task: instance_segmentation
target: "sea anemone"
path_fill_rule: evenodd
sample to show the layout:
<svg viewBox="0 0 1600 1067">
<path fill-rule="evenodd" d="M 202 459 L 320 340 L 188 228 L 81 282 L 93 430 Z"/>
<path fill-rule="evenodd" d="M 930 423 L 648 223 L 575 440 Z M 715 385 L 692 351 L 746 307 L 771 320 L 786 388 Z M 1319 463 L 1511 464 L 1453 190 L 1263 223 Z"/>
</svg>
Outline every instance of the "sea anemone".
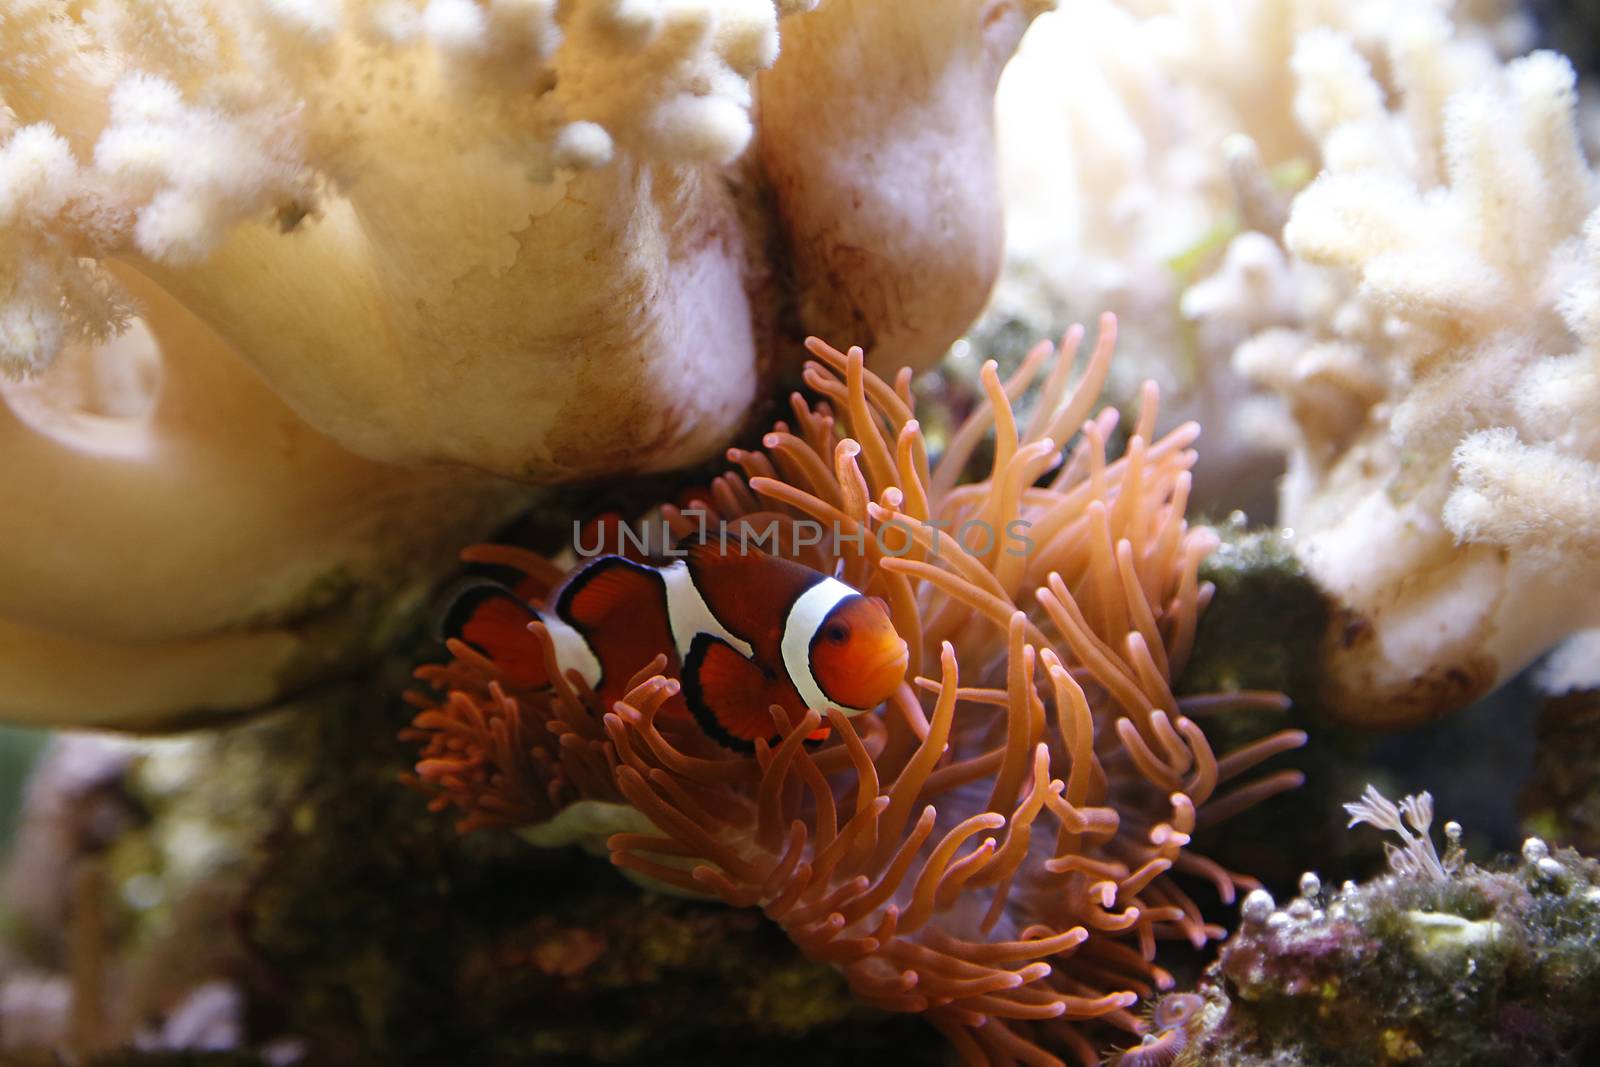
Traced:
<svg viewBox="0 0 1600 1067">
<path fill-rule="evenodd" d="M 765 910 L 809 957 L 836 965 L 862 1000 L 889 1010 L 922 1012 L 971 1063 L 1060 1063 L 1052 1049 L 1097 1063 L 1097 1024 L 1136 1033 L 1146 1027 L 1127 1009 L 1172 980 L 1153 960 L 1158 939 L 1183 938 L 1198 946 L 1219 934 L 1172 874 L 1199 875 L 1227 902 L 1252 881 L 1186 849 L 1192 834 L 1302 780 L 1288 770 L 1219 793 L 1219 785 L 1305 740 L 1297 730 L 1274 733 L 1218 760 L 1195 719 L 1240 707 L 1283 708 L 1278 694 L 1234 693 L 1178 698 L 1172 693 L 1211 591 L 1197 573 L 1216 536 L 1184 521 L 1198 427 L 1188 423 L 1156 439 L 1156 388 L 1147 384 L 1122 458 L 1108 463 L 1105 446 L 1119 419 L 1114 408 L 1088 419 L 1111 359 L 1116 320 L 1108 315 L 1077 384 L 1068 386 L 1083 330 L 1073 328 L 1020 425 L 1014 408 L 1051 361 L 1052 345 L 1038 344 L 1007 381 L 990 361 L 980 373 L 986 400 L 953 434 L 931 469 L 906 370 L 890 384 L 865 369 L 861 348 L 842 353 L 813 339 L 804 382 L 820 399 L 792 398 L 793 418 L 765 436 L 762 452 L 731 450 L 740 471 L 717 478 L 699 512 L 664 505 L 664 521 L 686 535 L 708 519 L 751 530 L 793 529 L 810 520 L 832 532 L 816 545 L 783 535 L 777 549 L 884 599 L 911 652 L 910 681 L 876 713 L 853 718 L 810 710 L 796 723 L 774 707 L 777 742 L 735 755 L 659 708 L 677 691 L 660 660 L 638 673 L 627 696 L 608 709 L 567 681 L 548 694 L 519 690 L 469 647 L 452 641 L 453 661 L 417 672 L 432 689 L 408 734 L 425 746 L 414 780 L 469 827 L 542 823 L 581 800 L 625 802 L 639 828 L 608 837 L 611 861 L 660 885 Z M 524 549 L 479 545 L 466 558 L 515 568 L 530 598 L 561 580 L 560 570 Z M 989 438 L 993 454 L 981 479 L 962 480 Z M 805 743 L 825 722 L 832 734 L 820 747 Z M 1070 452 L 1059 444 L 1082 427 Z"/>
</svg>

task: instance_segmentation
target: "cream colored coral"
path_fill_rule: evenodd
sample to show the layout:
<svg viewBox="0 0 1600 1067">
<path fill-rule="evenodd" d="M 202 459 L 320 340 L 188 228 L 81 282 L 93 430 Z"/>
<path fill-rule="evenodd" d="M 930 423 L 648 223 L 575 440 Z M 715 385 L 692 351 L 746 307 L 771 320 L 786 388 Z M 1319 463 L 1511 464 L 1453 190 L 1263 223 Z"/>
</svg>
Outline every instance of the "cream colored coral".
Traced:
<svg viewBox="0 0 1600 1067">
<path fill-rule="evenodd" d="M 1600 621 L 1593 593 L 1600 575 L 1600 394 L 1593 387 L 1600 345 L 1592 313 L 1598 271 L 1595 180 L 1577 145 L 1574 74 L 1563 57 L 1541 52 L 1500 67 L 1482 49 L 1455 39 L 1442 17 L 1398 18 L 1385 34 L 1388 93 L 1350 37 L 1329 32 L 1305 35 L 1295 49 L 1296 111 L 1320 145 L 1324 172 L 1295 199 L 1283 239 L 1296 260 L 1322 268 L 1344 291 L 1296 329 L 1258 337 L 1240 351 L 1241 366 L 1280 392 L 1294 409 L 1302 435 L 1283 491 L 1283 522 L 1292 526 L 1308 569 L 1343 605 L 1329 648 L 1330 702 L 1350 717 L 1381 726 L 1413 721 L 1460 706 L 1576 630 Z"/>
<path fill-rule="evenodd" d="M 995 159 L 994 93 L 1001 71 L 1033 16 L 1053 5 L 1053 0 L 922 0 L 914 5 L 873 0 L 829 0 L 824 6 L 786 21 L 783 59 L 760 77 L 758 154 L 793 252 L 794 297 L 800 318 L 818 335 L 855 338 L 879 372 L 931 365 L 969 325 L 985 302 L 999 272 L 1004 230 Z"/>
<path fill-rule="evenodd" d="M 999 234 L 988 105 L 995 78 L 1038 2 L 957 0 L 909 6 L 789 0 L 20 0 L 0 7 L 0 371 L 0 477 L 15 507 L 0 519 L 8 550 L 0 571 L 0 714 L 58 721 L 138 722 L 260 704 L 327 675 L 382 638 L 363 628 L 437 578 L 455 545 L 487 532 L 518 496 L 507 480 L 535 484 L 667 469 L 710 457 L 741 427 L 771 371 L 814 329 L 873 343 L 875 360 L 935 360 L 981 305 L 997 265 Z"/>
<path fill-rule="evenodd" d="M 536 481 L 672 466 L 709 455 L 739 424 L 757 391 L 755 369 L 777 315 L 769 230 L 787 230 L 803 324 L 818 331 L 848 325 L 886 361 L 930 361 L 956 335 L 992 281 L 999 231 L 987 97 L 1027 18 L 1022 3 L 949 0 L 915 9 L 842 1 L 821 12 L 791 1 L 793 59 L 764 80 L 760 163 L 775 185 L 777 218 L 759 217 L 759 174 L 732 188 L 722 172 L 751 142 L 754 76 L 778 56 L 778 11 L 770 0 L 429 0 L 424 4 L 203 3 L 198 0 L 101 0 L 82 12 L 62 2 L 27 0 L 0 23 L 9 56 L 0 91 L 17 116 L 12 169 L 51 176 L 1 223 L 7 248 L 5 363 L 15 374 L 46 363 L 70 335 L 102 336 L 126 318 L 92 261 L 117 255 L 210 321 L 310 424 L 366 457 L 395 463 L 451 462 Z M 40 94 L 29 80 L 45 67 L 61 85 Z M 902 187 L 926 179 L 926 196 Z"/>
<path fill-rule="evenodd" d="M 704 456 L 740 422 L 757 388 L 743 233 L 711 167 L 730 161 L 749 141 L 750 75 L 776 53 L 776 12 L 766 0 L 660 4 L 431 1 L 423 5 L 337 6 L 104 0 L 75 20 L 66 5 L 31 1 L 2 27 L 13 70 L 0 89 L 20 124 L 12 169 L 52 172 L 5 222 L 7 237 L 24 243 L 12 303 L 29 328 L 8 330 L 7 362 L 14 370 L 46 363 L 69 335 L 108 327 L 75 293 L 100 279 L 77 277 L 81 258 L 121 257 L 212 323 L 310 424 L 366 457 L 395 463 L 453 462 L 533 481 L 672 464 Z M 47 100 L 32 92 L 31 70 L 71 57 L 66 90 Z"/>
<path fill-rule="evenodd" d="M 1188 377 L 1187 394 L 1227 461 L 1211 493 L 1220 503 L 1249 497 L 1252 446 L 1289 444 L 1289 469 L 1279 494 L 1279 520 L 1294 530 L 1300 556 L 1340 606 L 1328 643 L 1329 703 L 1374 725 L 1415 721 L 1463 703 L 1579 627 L 1593 625 L 1600 423 L 1591 321 L 1597 259 L 1579 235 L 1593 198 L 1573 131 L 1571 71 L 1556 56 L 1536 56 L 1505 67 L 1497 56 L 1526 39 L 1526 25 L 1503 3 L 1128 0 L 1123 7 L 1084 2 L 1040 22 L 1000 91 L 1004 147 L 1021 146 L 1011 196 L 1014 305 L 1105 303 L 1127 313 L 1133 344 L 1170 361 L 1163 377 Z M 1277 418 L 1227 372 L 1228 357 L 1249 381 L 1279 398 Z"/>
<path fill-rule="evenodd" d="M 1214 510 L 1245 506 L 1256 519 L 1270 518 L 1274 479 L 1293 429 L 1278 406 L 1228 369 L 1233 352 L 1251 333 L 1316 317 L 1329 285 L 1267 244 L 1278 243 L 1289 194 L 1319 166 L 1319 145 L 1296 118 L 1291 57 L 1301 35 L 1319 28 L 1337 28 L 1366 50 L 1381 52 L 1383 36 L 1399 14 L 1445 11 L 1445 0 L 1080 0 L 1034 23 L 1002 82 L 997 99 L 1009 233 L 1006 269 L 995 302 L 998 315 L 1024 318 L 1040 330 L 1108 306 L 1123 320 L 1126 390 L 1149 376 L 1161 382 L 1171 419 L 1196 418 L 1207 427 L 1207 447 L 1196 471 L 1196 497 Z M 1454 5 L 1475 40 L 1513 41 L 1522 27 L 1501 0 Z"/>
<path fill-rule="evenodd" d="M 409 470 L 360 459 L 305 426 L 214 332 L 148 282 L 128 273 L 124 278 L 145 317 L 108 349 L 75 344 L 34 383 L 7 386 L 0 401 L 0 534 L 0 716 L 10 721 L 138 726 L 194 721 L 208 714 L 259 707 L 357 665 L 380 650 L 407 603 L 420 603 L 466 539 L 478 536 L 526 501 L 526 493 L 490 476 L 442 470 Z"/>
<path fill-rule="evenodd" d="M 1558 695 L 1578 690 L 1600 688 L 1600 627 L 1577 632 L 1555 650 L 1541 666 L 1536 676 L 1537 684 L 1547 693 Z"/>
</svg>

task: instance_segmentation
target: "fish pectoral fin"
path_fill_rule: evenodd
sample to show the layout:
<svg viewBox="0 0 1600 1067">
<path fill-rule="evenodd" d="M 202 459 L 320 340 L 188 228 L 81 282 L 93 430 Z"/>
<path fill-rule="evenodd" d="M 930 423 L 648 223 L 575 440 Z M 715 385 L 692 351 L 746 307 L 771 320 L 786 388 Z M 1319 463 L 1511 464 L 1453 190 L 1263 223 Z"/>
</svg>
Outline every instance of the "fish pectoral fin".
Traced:
<svg viewBox="0 0 1600 1067">
<path fill-rule="evenodd" d="M 485 579 L 476 579 L 459 588 L 444 615 L 439 629 L 442 639 L 458 638 L 484 655 L 514 684 L 539 689 L 550 683 L 542 643 L 528 628 L 529 624 L 539 618 L 537 612 L 513 590 L 500 583 Z"/>
<path fill-rule="evenodd" d="M 751 750 L 756 739 L 772 739 L 779 733 L 770 710 L 774 685 L 772 677 L 757 664 L 740 653 L 722 639 L 708 634 L 699 634 L 694 639 L 682 671 L 683 691 L 690 709 L 708 734 L 725 745 L 745 751 Z"/>
<path fill-rule="evenodd" d="M 654 568 L 617 556 L 600 558 L 578 574 L 563 590 L 557 604 L 557 612 L 569 622 L 591 632 L 615 616 L 660 601 L 663 581 Z"/>
</svg>

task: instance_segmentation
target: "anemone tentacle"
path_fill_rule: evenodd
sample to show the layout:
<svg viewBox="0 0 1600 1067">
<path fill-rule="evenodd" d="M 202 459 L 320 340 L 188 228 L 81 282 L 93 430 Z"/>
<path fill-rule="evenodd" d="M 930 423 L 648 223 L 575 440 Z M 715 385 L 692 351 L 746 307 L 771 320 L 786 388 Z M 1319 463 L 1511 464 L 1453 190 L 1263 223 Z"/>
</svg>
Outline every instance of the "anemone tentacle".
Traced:
<svg viewBox="0 0 1600 1067">
<path fill-rule="evenodd" d="M 710 520 L 758 531 L 813 520 L 834 534 L 791 554 L 884 600 L 912 655 L 911 678 L 877 715 L 809 712 L 797 723 L 773 707 L 777 741 L 739 758 L 659 711 L 678 686 L 654 664 L 611 709 L 564 685 L 556 695 L 512 691 L 486 660 L 453 646 L 454 661 L 418 673 L 440 696 L 425 696 L 412 734 L 426 744 L 416 777 L 469 828 L 549 817 L 574 798 L 623 800 L 644 814 L 655 831 L 610 836 L 612 862 L 664 885 L 764 911 L 810 957 L 839 967 L 859 998 L 888 1010 L 922 1012 L 971 1064 L 1097 1062 L 1106 1027 L 1137 1034 L 1147 1027 L 1128 1009 L 1172 980 L 1153 960 L 1158 941 L 1179 938 L 1200 945 L 1220 934 L 1172 875 L 1196 876 L 1226 900 L 1256 883 L 1188 850 L 1192 833 L 1301 781 L 1294 771 L 1233 784 L 1260 764 L 1304 742 L 1299 731 L 1281 731 L 1217 759 L 1195 717 L 1238 708 L 1284 707 L 1276 694 L 1242 693 L 1179 698 L 1172 692 L 1212 589 L 1197 576 L 1216 535 L 1184 521 L 1198 427 L 1186 424 L 1156 439 L 1156 389 L 1149 385 L 1123 455 L 1106 456 L 1116 412 L 1089 417 L 1114 346 L 1115 320 L 1108 315 L 1076 386 L 1069 385 L 1082 331 L 1070 331 L 1023 427 L 1012 409 L 1050 362 L 1050 346 L 1037 347 L 1006 382 L 990 362 L 981 373 L 986 398 L 931 468 L 905 374 L 890 383 L 867 371 L 859 347 L 842 353 L 813 339 L 804 380 L 820 401 L 793 397 L 792 418 L 764 438 L 764 452 L 730 451 L 738 472 L 719 477 L 700 506 Z M 983 478 L 963 480 L 981 443 L 993 434 L 992 458 Z M 666 505 L 662 517 L 681 534 L 697 528 L 702 517 Z M 804 743 L 826 720 L 832 735 L 820 748 Z"/>
</svg>

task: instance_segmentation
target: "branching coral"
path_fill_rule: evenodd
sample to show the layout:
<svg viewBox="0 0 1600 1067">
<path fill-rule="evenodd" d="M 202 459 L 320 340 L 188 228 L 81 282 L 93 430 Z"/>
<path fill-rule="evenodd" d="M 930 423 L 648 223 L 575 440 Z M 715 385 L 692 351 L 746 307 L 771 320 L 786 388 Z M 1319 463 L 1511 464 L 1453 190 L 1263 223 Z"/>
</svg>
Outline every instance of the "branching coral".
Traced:
<svg viewBox="0 0 1600 1067">
<path fill-rule="evenodd" d="M 1453 709 L 1598 617 L 1586 591 L 1600 576 L 1600 441 L 1595 425 L 1600 344 L 1591 312 L 1600 220 L 1585 221 L 1595 204 L 1594 179 L 1576 142 L 1574 73 L 1561 57 L 1540 52 L 1498 69 L 1473 47 L 1454 41 L 1441 18 L 1402 19 L 1386 37 L 1388 77 L 1381 83 L 1348 39 L 1332 34 L 1307 35 L 1296 49 L 1297 109 L 1320 143 L 1325 171 L 1293 203 L 1283 240 L 1297 260 L 1323 270 L 1336 292 L 1297 328 L 1267 331 L 1240 349 L 1240 366 L 1284 395 L 1302 433 L 1283 492 L 1283 522 L 1294 527 L 1307 568 L 1347 609 L 1329 643 L 1330 704 L 1368 724 L 1397 724 Z"/>
<path fill-rule="evenodd" d="M 1315 173 L 1317 143 L 1296 121 L 1290 60 L 1300 35 L 1317 28 L 1336 28 L 1368 46 L 1394 21 L 1391 0 L 1333 3 L 1316 0 L 1080 0 L 1040 19 L 1030 30 L 996 94 L 1009 231 L 1006 269 L 994 303 L 998 315 L 1045 323 L 1092 308 L 1110 307 L 1128 324 L 1123 368 L 1161 381 L 1168 410 L 1196 417 L 1208 427 L 1208 446 L 1197 470 L 1197 502 L 1220 511 L 1245 506 L 1256 519 L 1270 518 L 1273 482 L 1292 432 L 1278 405 L 1229 371 L 1231 353 L 1252 331 L 1297 322 L 1319 295 L 1300 271 L 1291 276 L 1275 243 L 1284 224 L 1284 195 Z M 1477 9 L 1491 23 L 1502 3 L 1454 6 Z M 1422 0 L 1410 9 L 1444 9 L 1441 0 Z"/>
<path fill-rule="evenodd" d="M 1050 1048 L 1096 1063 L 1090 1024 L 1139 1029 L 1128 1006 L 1171 980 L 1152 961 L 1157 939 L 1216 937 L 1172 872 L 1201 876 L 1227 901 L 1247 880 L 1186 849 L 1192 833 L 1301 780 L 1285 770 L 1219 793 L 1219 787 L 1305 739 L 1285 730 L 1217 760 L 1195 718 L 1238 706 L 1281 707 L 1276 695 L 1241 693 L 1179 699 L 1171 692 L 1210 590 L 1195 575 L 1215 536 L 1184 523 L 1196 425 L 1154 439 L 1155 389 L 1151 386 L 1123 457 L 1108 463 L 1104 446 L 1118 419 L 1112 409 L 1084 422 L 1107 373 L 1115 322 L 1108 317 L 1080 380 L 1070 390 L 1071 357 L 1051 367 L 1025 427 L 1011 407 L 1045 367 L 1051 348 L 1038 346 L 1009 382 L 985 365 L 986 405 L 958 430 L 931 470 L 904 371 L 891 385 L 865 369 L 860 348 L 843 354 L 816 342 L 805 380 L 823 401 L 793 400 L 793 419 L 766 436 L 763 452 L 731 452 L 742 473 L 721 476 L 710 492 L 713 518 L 759 531 L 812 519 L 840 535 L 797 550 L 798 558 L 883 598 L 912 649 L 914 678 L 877 714 L 826 717 L 834 736 L 819 749 L 804 744 L 824 719 L 812 710 L 797 724 L 773 709 L 781 742 L 739 758 L 659 709 L 676 690 L 660 659 L 634 678 L 629 696 L 609 709 L 564 683 L 554 695 L 519 690 L 465 644 L 452 642 L 453 661 L 418 671 L 430 687 L 409 735 L 424 745 L 416 779 L 467 828 L 543 821 L 583 823 L 607 800 L 636 824 L 607 841 L 614 862 L 661 885 L 763 909 L 809 956 L 838 965 L 859 997 L 890 1010 L 922 1012 L 974 1063 L 1059 1063 Z M 524 595 L 537 595 L 562 575 L 524 550 L 487 545 L 468 558 L 521 572 Z M 994 454 L 981 481 L 961 476 L 991 430 Z M 1026 553 L 972 531 L 1026 530 Z M 687 535 L 700 517 L 668 506 L 665 517 Z M 1060 445 L 1081 423 L 1082 436 L 1066 456 Z"/>
<path fill-rule="evenodd" d="M 1002 163 L 1002 189 L 1009 219 L 1005 271 L 996 292 L 993 313 L 1046 327 L 1088 309 L 1111 308 L 1126 325 L 1120 374 L 1138 366 L 1130 386 L 1146 375 L 1160 381 L 1167 410 L 1189 413 L 1209 426 L 1209 446 L 1198 470 L 1200 499 L 1259 512 L 1271 497 L 1260 489 L 1276 460 L 1259 411 L 1224 370 L 1226 356 L 1193 349 L 1211 339 L 1188 336 L 1177 310 L 1187 268 L 1177 264 L 1216 241 L 1234 205 L 1224 161 L 1216 148 L 1230 128 L 1210 109 L 1195 106 L 1192 89 L 1175 80 L 1150 22 L 1113 0 L 1081 0 L 1046 16 L 1033 25 L 1001 81 L 996 99 Z"/>
<path fill-rule="evenodd" d="M 325 4 L 199 0 L 22 0 L 0 9 L 0 366 L 3 394 L 4 484 L 30 507 L 7 512 L 8 568 L 1 607 L 7 716 L 125 723 L 262 703 L 338 665 L 371 616 L 343 612 L 331 637 L 303 632 L 336 588 L 376 606 L 401 600 L 440 565 L 438 546 L 480 535 L 506 513 L 511 493 L 487 475 L 541 483 L 672 467 L 711 456 L 746 419 L 765 373 L 798 348 L 797 328 L 851 327 L 896 361 L 941 351 L 977 310 L 996 270 L 1000 232 L 986 100 L 1036 2 L 955 0 L 911 7 L 800 0 L 354 0 Z M 875 77 L 815 77 L 818 67 L 866 58 Z M 929 196 L 904 196 L 908 173 L 937 175 Z M 78 684 L 60 684 L 83 661 L 97 665 Z M 789 59 L 777 64 L 780 15 Z"/>
<path fill-rule="evenodd" d="M 1594 583 L 1597 542 L 1590 534 L 1600 497 L 1589 284 L 1595 268 L 1584 221 L 1593 206 L 1592 179 L 1574 135 L 1572 74 L 1558 57 L 1539 54 L 1504 66 L 1496 56 L 1526 40 L 1526 26 L 1500 4 L 1262 2 L 1177 4 L 1148 0 L 1125 12 L 1087 5 L 1075 16 L 1085 55 L 1111 54 L 1086 65 L 1060 62 L 1064 31 L 1026 43 L 1010 78 L 1045 84 L 1070 77 L 1087 91 L 1022 94 L 1059 97 L 1054 109 L 1026 110 L 1002 85 L 1002 128 L 1036 144 L 1054 118 L 1056 168 L 1096 196 L 1063 197 L 1066 208 L 1014 201 L 1024 264 L 1057 261 L 1043 289 L 1069 303 L 1104 287 L 1113 306 L 1148 306 L 1152 350 L 1181 364 L 1166 375 L 1195 383 L 1199 405 L 1225 405 L 1241 451 L 1278 445 L 1291 453 L 1278 511 L 1311 575 L 1344 606 L 1325 642 L 1328 707 L 1374 727 L 1411 723 L 1458 707 L 1596 616 L 1581 591 Z M 1280 401 L 1277 416 L 1223 367 L 1234 353 L 1237 371 Z M 1232 462 L 1229 507 L 1250 496 Z M 1191 334 L 1172 326 L 1172 308 L 1195 323 Z M 1075 142 L 1110 146 L 1091 155 Z"/>
</svg>

